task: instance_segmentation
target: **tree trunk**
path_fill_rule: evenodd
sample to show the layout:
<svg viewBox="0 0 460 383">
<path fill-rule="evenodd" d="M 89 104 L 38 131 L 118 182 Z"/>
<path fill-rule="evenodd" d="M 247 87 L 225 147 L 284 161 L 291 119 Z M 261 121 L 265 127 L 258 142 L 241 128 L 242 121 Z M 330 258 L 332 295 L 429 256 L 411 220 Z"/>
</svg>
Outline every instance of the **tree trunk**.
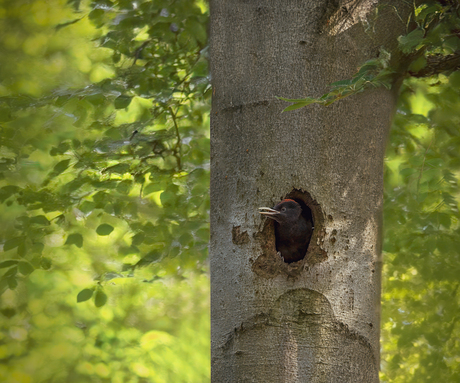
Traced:
<svg viewBox="0 0 460 383">
<path fill-rule="evenodd" d="M 327 91 L 327 84 L 351 77 L 364 61 L 377 56 L 381 45 L 390 51 L 395 50 L 397 36 L 405 32 L 405 22 L 410 8 L 403 9 L 402 1 L 393 1 L 393 6 L 384 6 L 378 0 L 283 0 L 213 0 L 211 4 L 211 67 L 213 79 L 213 98 L 211 128 L 211 256 L 212 381 L 220 382 L 377 382 L 379 365 L 379 332 L 381 248 L 380 229 L 381 225 L 384 148 L 396 94 L 384 89 L 370 90 L 326 107 L 315 105 L 290 112 L 280 113 L 287 103 L 277 100 L 276 96 L 295 98 L 318 96 Z M 287 264 L 276 252 L 273 222 L 258 214 L 257 207 L 274 205 L 286 197 L 302 201 L 312 209 L 315 228 L 306 257 L 299 262 Z"/>
</svg>

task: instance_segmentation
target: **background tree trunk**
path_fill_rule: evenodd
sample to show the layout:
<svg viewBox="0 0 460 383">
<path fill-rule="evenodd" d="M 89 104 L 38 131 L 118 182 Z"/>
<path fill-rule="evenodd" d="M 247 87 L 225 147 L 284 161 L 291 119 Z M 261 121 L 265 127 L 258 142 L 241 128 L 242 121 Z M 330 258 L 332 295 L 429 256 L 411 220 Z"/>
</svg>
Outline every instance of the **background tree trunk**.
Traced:
<svg viewBox="0 0 460 383">
<path fill-rule="evenodd" d="M 396 37 L 404 32 L 409 8 L 395 0 L 391 6 L 375 0 L 350 1 L 262 0 L 258 1 L 214 0 L 211 4 L 211 67 L 213 78 L 213 96 L 211 134 L 211 260 L 212 378 L 214 382 L 378 382 L 379 356 L 379 334 L 381 222 L 384 148 L 394 103 L 394 93 L 383 89 L 368 91 L 326 107 L 314 105 L 296 111 L 280 114 L 286 103 L 276 100 L 275 96 L 294 98 L 322 95 L 328 83 L 351 77 L 362 62 L 377 56 L 381 45 L 392 52 L 396 45 Z M 315 229 L 305 260 L 288 265 L 276 254 L 272 223 L 258 214 L 258 206 L 273 206 L 286 196 L 304 200 L 313 210 Z"/>
</svg>

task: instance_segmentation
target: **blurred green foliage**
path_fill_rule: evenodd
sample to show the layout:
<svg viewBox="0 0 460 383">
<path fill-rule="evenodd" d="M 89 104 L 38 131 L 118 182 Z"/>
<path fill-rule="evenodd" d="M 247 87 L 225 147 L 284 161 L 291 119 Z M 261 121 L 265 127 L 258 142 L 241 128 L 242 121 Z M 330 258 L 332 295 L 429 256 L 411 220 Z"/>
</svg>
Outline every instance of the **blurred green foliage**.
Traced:
<svg viewBox="0 0 460 383">
<path fill-rule="evenodd" d="M 110 301 L 100 308 L 88 303 L 77 304 L 76 292 L 84 288 L 91 280 L 86 268 L 89 256 L 78 262 L 80 269 L 67 260 L 67 270 L 61 268 L 52 272 L 37 270 L 32 274 L 27 285 L 5 292 L 2 297 L 2 312 L 0 347 L 0 378 L 2 382 L 148 382 L 201 382 L 209 380 L 209 282 L 206 274 L 184 272 L 182 280 L 158 277 L 153 281 L 142 283 L 133 278 L 114 277 L 104 288 Z M 153 270 L 144 269 L 140 276 L 151 279 Z M 95 294 L 103 290 L 96 289 Z"/>
<path fill-rule="evenodd" d="M 1 234 L 5 256 L 10 262 L 18 258 L 35 268 L 52 268 L 55 260 L 48 255 L 51 248 L 58 247 L 77 253 L 91 253 L 104 247 L 103 254 L 94 255 L 92 268 L 101 284 L 106 279 L 105 274 L 116 271 L 128 277 L 138 267 L 167 259 L 162 265 L 169 275 L 177 275 L 177 268 L 202 270 L 207 256 L 208 229 L 209 125 L 209 82 L 207 76 L 206 41 L 207 5 L 199 1 L 113 2 L 102 0 L 85 4 L 77 2 L 79 19 L 65 21 L 74 15 L 61 3 L 25 2 L 22 6 L 12 2 L 4 11 L 19 15 L 39 9 L 45 16 L 33 19 L 34 25 L 22 46 L 39 30 L 46 47 L 59 38 L 77 40 L 82 35 L 87 38 L 69 48 L 83 55 L 66 59 L 65 70 L 54 74 L 54 82 L 61 85 L 66 82 L 66 72 L 73 72 L 85 60 L 89 69 L 86 77 L 80 72 L 80 87 L 47 88 L 46 75 L 42 75 L 42 69 L 53 71 L 48 66 L 57 56 L 70 55 L 64 43 L 63 52 L 43 52 L 36 65 L 26 50 L 22 50 L 16 60 L 30 67 L 29 82 L 41 84 L 30 89 L 17 87 L 23 80 L 23 72 L 11 73 L 0 100 L 2 131 L 0 174 L 3 184 L 0 188 L 0 199 L 5 211 L 5 225 Z M 17 283 L 21 276 L 15 272 L 16 264 L 4 264 L 9 276 L 0 278 L 0 292 Z M 99 48 L 95 49 L 87 40 L 91 33 Z M 32 97 L 37 88 L 43 91 L 42 97 Z M 62 19 L 58 6 L 69 15 Z M 12 25 L 9 33 L 18 35 Z M 6 54 L 2 59 L 14 61 Z"/>
<path fill-rule="evenodd" d="M 111 1 L 5 0 L 0 4 L 0 206 L 2 251 L 0 261 L 0 381 L 13 382 L 209 382 L 209 283 L 207 271 L 209 156 L 209 85 L 206 42 L 207 4 L 204 0 Z M 458 55 L 458 2 L 430 0 L 417 7 L 408 25 L 408 35 L 400 37 L 400 49 L 409 59 L 386 158 L 385 193 L 384 293 L 382 299 L 382 382 L 458 382 L 460 358 L 458 312 L 459 239 L 458 184 L 460 161 L 459 72 L 429 70 L 434 61 L 441 69 L 444 58 Z M 378 66 L 368 66 L 359 75 L 360 87 L 364 76 L 378 76 Z M 391 74 L 389 57 L 384 66 Z M 338 82 L 336 88 L 352 85 Z"/>
<path fill-rule="evenodd" d="M 209 380 L 209 284 L 207 258 L 209 196 L 209 89 L 206 28 L 208 9 L 205 1 L 73 1 L 5 0 L 0 5 L 0 68 L 0 203 L 2 252 L 0 262 L 1 323 L 0 340 L 0 381 L 11 382 L 200 382 Z"/>
<path fill-rule="evenodd" d="M 460 164 L 460 3 L 456 0 L 427 0 L 416 7 L 408 23 L 408 35 L 399 37 L 399 48 L 407 58 L 406 71 L 397 73 L 406 77 L 401 90 L 387 152 L 385 177 L 384 236 L 384 269 L 382 307 L 382 381 L 399 383 L 422 382 L 460 382 L 460 297 L 459 293 L 460 257 L 460 217 L 458 208 Z"/>
<path fill-rule="evenodd" d="M 406 26 L 406 34 L 398 37 L 398 50 L 389 52 L 382 45 L 378 55 L 362 64 L 352 78 L 339 80 L 329 85 L 330 91 L 318 97 L 308 97 L 301 99 L 291 99 L 282 97 L 278 98 L 291 103 L 284 111 L 289 111 L 301 108 L 315 103 L 326 106 L 350 96 L 363 92 L 370 88 L 383 87 L 390 89 L 395 85 L 399 86 L 402 78 L 409 76 L 418 77 L 428 77 L 433 75 L 449 73 L 456 70 L 460 67 L 460 7 L 458 0 L 417 0 L 413 2 L 413 10 L 407 20 L 403 20 L 398 13 L 397 7 L 392 7 L 394 11 Z M 365 28 L 371 33 L 374 21 L 381 17 L 381 12 L 387 10 L 389 5 L 383 2 L 374 8 L 373 13 L 369 15 Z"/>
<path fill-rule="evenodd" d="M 403 86 L 387 152 L 385 181 L 384 234 L 384 268 L 382 310 L 382 382 L 460 382 L 460 297 L 459 290 L 460 278 L 460 217 L 458 208 L 460 163 L 460 71 L 448 75 L 441 75 L 425 79 L 408 79 Z"/>
</svg>

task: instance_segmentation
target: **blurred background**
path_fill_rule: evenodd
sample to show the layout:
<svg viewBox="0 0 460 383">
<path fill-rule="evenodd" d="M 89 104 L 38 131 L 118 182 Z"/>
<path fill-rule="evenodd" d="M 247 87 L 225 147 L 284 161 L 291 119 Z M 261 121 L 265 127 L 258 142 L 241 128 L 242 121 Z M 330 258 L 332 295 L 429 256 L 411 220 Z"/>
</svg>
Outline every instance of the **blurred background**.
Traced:
<svg viewBox="0 0 460 383">
<path fill-rule="evenodd" d="M 206 50 L 207 3 L 200 1 L 100 1 L 86 2 L 8 0 L 0 2 L 0 115 L 1 139 L 0 154 L 1 274 L 0 382 L 203 382 L 209 380 L 210 370 L 209 275 L 207 259 L 209 196 L 209 85 Z"/>
<path fill-rule="evenodd" d="M 207 43 L 208 4 L 205 0 L 98 1 L 62 0 L 4 0 L 0 2 L 0 238 L 0 381 L 7 382 L 207 382 L 210 378 L 209 274 L 207 245 L 209 237 L 209 115 L 211 95 Z M 384 264 L 382 307 L 382 382 L 460 382 L 459 244 L 458 181 L 460 165 L 460 73 L 454 72 L 427 78 L 407 77 L 402 88 L 385 159 Z M 436 48 L 445 55 L 459 50 L 458 37 L 440 33 Z"/>
</svg>

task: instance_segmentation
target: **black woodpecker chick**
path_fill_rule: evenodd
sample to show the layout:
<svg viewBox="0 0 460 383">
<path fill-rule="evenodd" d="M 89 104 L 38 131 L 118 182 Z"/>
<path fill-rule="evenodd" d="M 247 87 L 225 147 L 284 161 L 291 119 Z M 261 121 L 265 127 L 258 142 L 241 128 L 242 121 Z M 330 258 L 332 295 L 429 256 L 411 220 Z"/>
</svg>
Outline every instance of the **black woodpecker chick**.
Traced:
<svg viewBox="0 0 460 383">
<path fill-rule="evenodd" d="M 303 210 L 299 203 L 291 199 L 285 199 L 272 208 L 263 207 L 259 208 L 260 213 L 275 221 L 275 226 L 276 248 L 283 258 L 286 263 L 290 263 L 298 261 L 304 258 L 313 232 L 313 225 L 311 211 L 307 208 L 308 212 Z"/>
</svg>

